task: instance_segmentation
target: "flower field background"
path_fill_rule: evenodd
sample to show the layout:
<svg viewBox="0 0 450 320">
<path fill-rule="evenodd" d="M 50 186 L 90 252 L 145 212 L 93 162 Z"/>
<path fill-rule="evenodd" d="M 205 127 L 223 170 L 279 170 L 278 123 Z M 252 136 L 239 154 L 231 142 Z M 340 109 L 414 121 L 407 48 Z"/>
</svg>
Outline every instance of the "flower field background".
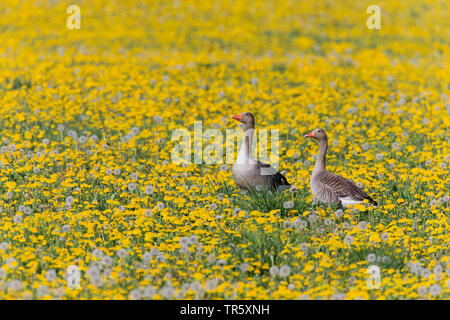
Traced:
<svg viewBox="0 0 450 320">
<path fill-rule="evenodd" d="M 67 1 L 9 1 L 0 3 L 0 254 L 0 299 L 434 299 L 448 299 L 450 292 L 449 140 L 450 110 L 450 26 L 448 1 L 376 1 L 381 10 L 381 30 L 368 30 L 366 7 L 375 3 L 364 1 L 137 1 L 75 1 L 81 10 L 81 30 L 67 29 Z M 263 192 L 242 193 L 231 180 L 231 165 L 175 165 L 171 160 L 173 129 L 185 128 L 193 132 L 194 120 L 203 121 L 203 129 L 216 128 L 222 130 L 238 126 L 229 116 L 246 111 L 255 113 L 257 128 L 280 129 L 280 168 L 297 190 L 269 196 Z M 308 184 L 318 146 L 302 136 L 320 126 L 329 134 L 328 169 L 353 180 L 378 201 L 379 207 L 357 207 L 343 211 L 313 204 Z M 72 264 L 81 270 L 80 288 L 69 288 L 65 272 Z M 380 285 L 372 289 L 368 269 L 372 264 L 380 268 Z"/>
</svg>

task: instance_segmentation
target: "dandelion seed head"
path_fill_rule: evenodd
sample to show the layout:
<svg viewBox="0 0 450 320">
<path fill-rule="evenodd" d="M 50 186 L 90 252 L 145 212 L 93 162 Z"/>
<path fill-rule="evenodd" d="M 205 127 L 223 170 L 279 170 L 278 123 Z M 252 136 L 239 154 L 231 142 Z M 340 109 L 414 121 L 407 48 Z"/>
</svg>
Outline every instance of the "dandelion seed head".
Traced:
<svg viewBox="0 0 450 320">
<path fill-rule="evenodd" d="M 293 208 L 294 204 L 294 202 L 292 201 L 286 201 L 283 203 L 283 207 L 286 209 L 290 209 Z"/>
<path fill-rule="evenodd" d="M 420 273 L 423 278 L 427 278 L 431 275 L 431 271 L 425 268 L 422 268 L 420 272 Z"/>
<path fill-rule="evenodd" d="M 201 285 L 198 281 L 197 281 L 193 281 L 191 284 L 190 282 L 189 289 L 195 292 L 203 291 L 201 290 L 203 289 Z"/>
<path fill-rule="evenodd" d="M 117 256 L 121 259 L 125 258 L 126 257 L 128 253 L 126 249 L 122 248 L 117 251 Z"/>
<path fill-rule="evenodd" d="M 153 216 L 153 211 L 150 209 L 146 209 L 144 213 L 145 217 L 149 218 Z"/>
<path fill-rule="evenodd" d="M 390 263 L 391 259 L 387 256 L 383 256 L 381 261 L 382 261 L 383 264 L 386 264 Z"/>
<path fill-rule="evenodd" d="M 102 265 L 108 267 L 112 265 L 113 261 L 113 260 L 110 256 L 104 255 L 101 259 L 101 261 Z"/>
<path fill-rule="evenodd" d="M 301 220 L 299 218 L 295 219 L 292 223 L 292 226 L 296 228 L 300 226 Z"/>
<path fill-rule="evenodd" d="M 150 299 L 152 299 L 155 294 L 157 293 L 154 287 L 152 286 L 148 286 L 144 288 L 143 293 L 143 297 Z"/>
<path fill-rule="evenodd" d="M 139 177 L 137 173 L 135 172 L 134 172 L 130 174 L 130 179 L 133 180 L 137 180 Z"/>
<path fill-rule="evenodd" d="M 218 284 L 218 280 L 216 279 L 209 279 L 211 280 L 207 280 L 205 284 L 205 290 L 209 290 L 212 291 L 217 289 Z"/>
<path fill-rule="evenodd" d="M 4 252 L 8 250 L 9 248 L 9 243 L 7 242 L 3 242 L 1 243 L 0 244 L 0 250 L 4 251 Z"/>
<path fill-rule="evenodd" d="M 344 237 L 344 242 L 349 245 L 352 244 L 353 240 L 353 237 L 350 235 L 348 235 Z"/>
<path fill-rule="evenodd" d="M 289 275 L 291 271 L 290 267 L 288 265 L 284 265 L 279 268 L 279 276 L 284 278 L 288 276 L 289 276 Z"/>
<path fill-rule="evenodd" d="M 418 294 L 419 296 L 423 296 L 427 295 L 428 291 L 427 287 L 426 287 L 422 285 L 422 287 L 421 285 L 418 289 Z"/>
<path fill-rule="evenodd" d="M 210 206 L 211 210 L 216 210 L 218 207 L 219 206 L 215 203 L 211 203 Z"/>
<path fill-rule="evenodd" d="M 433 284 L 429 289 L 430 295 L 435 297 L 436 296 L 440 295 L 442 291 L 442 289 L 440 285 L 436 283 L 437 284 Z"/>
<path fill-rule="evenodd" d="M 434 267 L 433 272 L 435 274 L 439 274 L 443 272 L 443 268 L 442 265 L 438 264 Z"/>
<path fill-rule="evenodd" d="M 311 213 L 313 214 L 308 215 L 308 221 L 312 224 L 318 221 L 319 219 L 319 218 L 315 213 Z"/>
<path fill-rule="evenodd" d="M 187 238 L 189 245 L 193 245 L 197 243 L 198 243 L 198 237 L 195 235 L 191 235 Z"/>
<path fill-rule="evenodd" d="M 57 274 L 55 270 L 53 269 L 51 269 L 46 272 L 46 278 L 49 282 L 53 282 L 57 278 Z"/>
<path fill-rule="evenodd" d="M 37 295 L 43 297 L 41 296 L 45 296 L 49 294 L 49 290 L 47 286 L 45 285 L 40 285 L 37 289 Z"/>
<path fill-rule="evenodd" d="M 140 290 L 138 289 L 135 289 L 131 290 L 129 294 L 129 298 L 132 300 L 140 300 L 142 299 L 142 295 Z"/>
<path fill-rule="evenodd" d="M 9 282 L 9 288 L 10 288 L 15 291 L 18 291 L 22 289 L 22 282 L 19 280 L 13 280 Z"/>
<path fill-rule="evenodd" d="M 87 138 L 84 136 L 80 136 L 78 139 L 78 143 L 83 144 L 85 144 L 87 142 Z"/>
<path fill-rule="evenodd" d="M 343 216 L 344 212 L 342 209 L 337 209 L 339 210 L 336 210 L 334 214 L 336 218 L 341 218 Z"/>
<path fill-rule="evenodd" d="M 412 264 L 411 263 L 410 268 L 412 273 L 416 273 L 420 272 L 421 268 L 421 266 L 419 262 L 417 262 Z"/>
<path fill-rule="evenodd" d="M 173 298 L 174 292 L 175 292 L 173 287 L 171 286 L 165 286 L 159 291 L 162 297 L 166 299 L 170 299 Z"/>
<path fill-rule="evenodd" d="M 216 261 L 216 256 L 214 254 L 210 254 L 207 258 L 207 262 L 210 264 L 214 264 Z"/>
<path fill-rule="evenodd" d="M 364 230 L 367 229 L 368 225 L 369 224 L 365 221 L 362 221 L 358 223 L 358 227 L 360 230 Z"/>
<path fill-rule="evenodd" d="M 300 250 L 304 253 L 306 253 L 309 249 L 309 244 L 307 243 L 301 243 L 300 246 Z"/>
<path fill-rule="evenodd" d="M 165 207 L 164 203 L 160 202 L 158 202 L 157 205 L 157 209 L 160 210 L 164 209 Z"/>
<path fill-rule="evenodd" d="M 188 238 L 184 237 L 180 237 L 179 242 L 180 246 L 183 247 L 188 247 L 190 243 L 189 242 Z"/>
<path fill-rule="evenodd" d="M 272 266 L 271 268 L 270 266 L 269 272 L 272 277 L 276 276 L 276 274 L 277 276 L 279 272 L 279 268 L 276 266 Z"/>
<path fill-rule="evenodd" d="M 370 264 L 371 263 L 375 262 L 377 257 L 376 256 L 375 254 L 371 253 L 369 255 L 368 253 L 367 260 Z"/>
<path fill-rule="evenodd" d="M 91 282 L 94 286 L 98 288 L 99 287 L 103 284 L 103 280 L 99 277 L 93 277 L 95 278 L 91 278 Z"/>
<path fill-rule="evenodd" d="M 219 259 L 216 261 L 216 265 L 219 265 L 217 266 L 222 267 L 226 265 L 226 261 L 223 259 Z"/>
<path fill-rule="evenodd" d="M 160 124 L 164 121 L 163 120 L 162 116 L 159 115 L 155 115 L 153 118 L 153 119 L 156 123 Z"/>
<path fill-rule="evenodd" d="M 137 187 L 136 183 L 129 183 L 128 185 L 128 189 L 130 192 L 134 192 L 135 191 Z"/>
<path fill-rule="evenodd" d="M 65 202 L 66 204 L 71 205 L 74 201 L 74 197 L 70 196 L 68 196 L 67 198 L 66 196 Z"/>
<path fill-rule="evenodd" d="M 332 296 L 332 300 L 345 300 L 346 296 L 346 294 L 344 293 L 336 293 Z"/>
<path fill-rule="evenodd" d="M 241 263 L 239 266 L 239 270 L 243 273 L 246 273 L 249 269 L 250 265 L 249 267 L 249 264 L 245 263 Z"/>
<path fill-rule="evenodd" d="M 145 187 L 145 194 L 149 195 L 154 193 L 154 189 L 153 186 L 149 185 Z"/>
<path fill-rule="evenodd" d="M 96 258 L 100 258 L 104 255 L 103 254 L 102 250 L 98 249 L 94 249 L 92 253 L 92 255 Z"/>
<path fill-rule="evenodd" d="M 150 252 L 145 252 L 143 255 L 142 259 L 145 264 L 148 264 L 153 258 L 153 254 Z"/>
</svg>

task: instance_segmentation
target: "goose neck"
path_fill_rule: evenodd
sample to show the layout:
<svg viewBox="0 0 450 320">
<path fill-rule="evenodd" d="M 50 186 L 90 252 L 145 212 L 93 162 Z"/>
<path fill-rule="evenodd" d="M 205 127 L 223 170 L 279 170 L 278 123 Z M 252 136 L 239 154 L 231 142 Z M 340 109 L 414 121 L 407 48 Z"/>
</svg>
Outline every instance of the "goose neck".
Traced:
<svg viewBox="0 0 450 320">
<path fill-rule="evenodd" d="M 254 133 L 254 128 L 250 128 L 245 130 L 244 138 L 239 152 L 237 162 L 241 164 L 248 164 L 251 157 L 252 146 L 252 142 Z"/>
<path fill-rule="evenodd" d="M 320 140 L 319 141 L 319 151 L 314 169 L 313 174 L 316 174 L 321 171 L 326 170 L 326 156 L 328 144 L 327 139 L 322 139 Z"/>
</svg>

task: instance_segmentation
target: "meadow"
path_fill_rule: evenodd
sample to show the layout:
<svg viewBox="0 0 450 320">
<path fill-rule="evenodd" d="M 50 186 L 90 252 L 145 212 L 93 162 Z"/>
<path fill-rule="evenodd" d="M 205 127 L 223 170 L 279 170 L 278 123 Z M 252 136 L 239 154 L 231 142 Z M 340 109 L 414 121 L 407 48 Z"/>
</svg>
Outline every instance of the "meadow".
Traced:
<svg viewBox="0 0 450 320">
<path fill-rule="evenodd" d="M 368 30 L 366 8 L 373 3 L 365 1 L 274 1 L 270 0 L 214 1 L 76 1 L 81 10 L 81 30 L 66 28 L 68 2 L 11 0 L 0 4 L 0 291 L 0 299 L 448 299 L 450 295 L 450 131 L 450 26 L 448 1 L 376 1 L 381 10 L 381 29 Z M 171 159 L 173 130 L 184 128 L 193 132 L 194 121 L 202 121 L 204 129 L 212 128 L 224 131 L 238 126 L 231 116 L 246 111 L 254 112 L 258 128 L 280 130 L 280 168 L 297 190 L 268 195 L 266 190 L 242 192 L 231 179 L 231 164 L 175 164 Z M 312 203 L 309 181 L 318 148 L 303 135 L 320 126 L 328 132 L 330 147 L 327 160 L 330 171 L 352 179 L 378 202 L 378 207 L 355 206 L 344 211 Z M 79 287 L 68 286 L 68 267 L 76 266 L 80 273 Z M 369 266 L 378 266 L 380 283 L 372 282 Z"/>
</svg>

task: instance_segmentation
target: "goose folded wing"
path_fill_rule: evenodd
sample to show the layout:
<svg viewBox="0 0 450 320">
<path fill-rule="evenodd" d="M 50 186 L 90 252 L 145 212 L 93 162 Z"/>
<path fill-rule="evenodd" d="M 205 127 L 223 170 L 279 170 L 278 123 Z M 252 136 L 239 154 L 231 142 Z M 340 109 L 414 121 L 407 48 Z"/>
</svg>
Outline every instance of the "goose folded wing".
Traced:
<svg viewBox="0 0 450 320">
<path fill-rule="evenodd" d="M 340 176 L 329 173 L 329 174 L 325 175 L 321 177 L 320 182 L 325 185 L 331 189 L 337 194 L 339 198 L 345 198 L 357 201 L 362 201 L 365 199 L 369 200 L 369 202 L 374 203 L 375 201 L 362 190 L 358 187 L 351 181 Z"/>
<path fill-rule="evenodd" d="M 261 176 L 265 177 L 268 181 L 271 187 L 277 188 L 279 186 L 290 186 L 285 176 L 284 176 L 276 170 L 269 164 L 266 164 L 259 161 L 257 161 L 257 165 L 259 166 Z"/>
</svg>

